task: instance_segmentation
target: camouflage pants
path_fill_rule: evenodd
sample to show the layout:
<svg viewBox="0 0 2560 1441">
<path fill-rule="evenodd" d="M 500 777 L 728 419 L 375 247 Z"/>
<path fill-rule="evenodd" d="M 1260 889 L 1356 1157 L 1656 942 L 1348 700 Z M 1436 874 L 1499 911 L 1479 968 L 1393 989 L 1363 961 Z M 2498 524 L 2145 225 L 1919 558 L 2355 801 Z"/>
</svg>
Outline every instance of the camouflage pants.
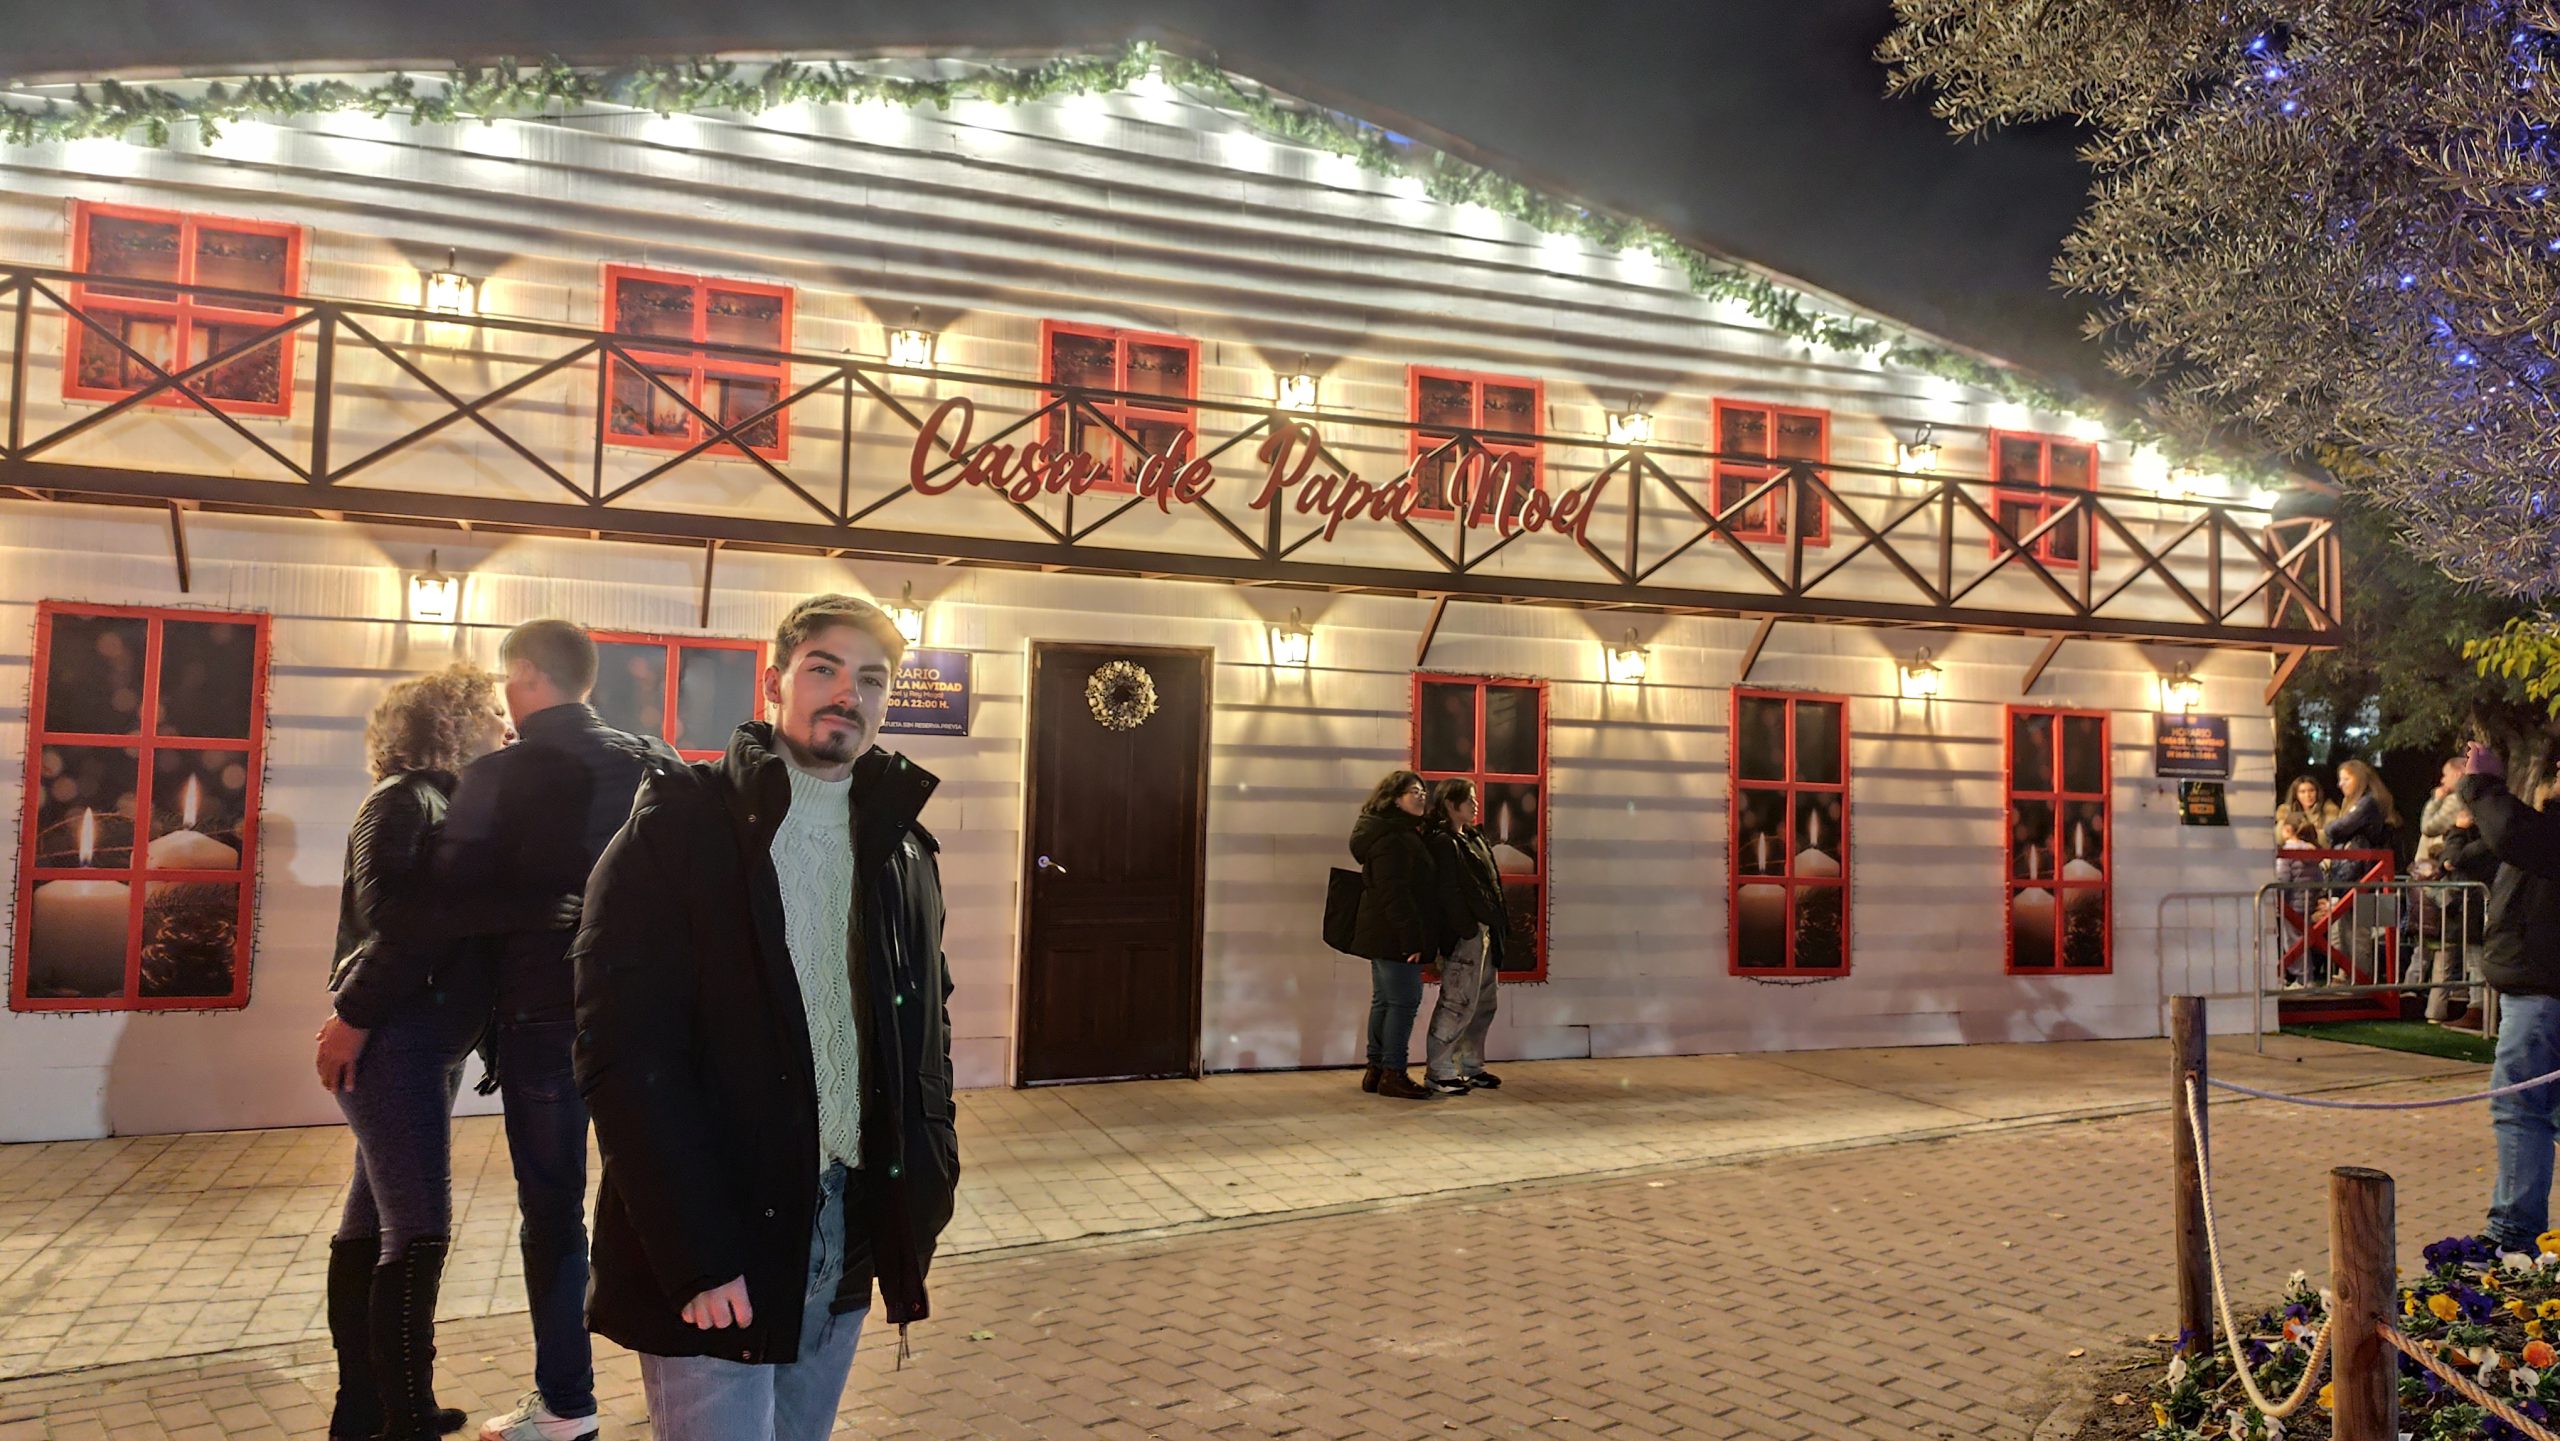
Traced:
<svg viewBox="0 0 2560 1441">
<path fill-rule="evenodd" d="M 1429 1024 L 1427 1044 L 1427 1075 L 1434 1079 L 1457 1079 L 1483 1070 L 1483 1047 L 1496 1011 L 1498 986 L 1485 931 L 1479 926 L 1474 936 L 1460 943 L 1441 963 L 1440 993 Z"/>
</svg>

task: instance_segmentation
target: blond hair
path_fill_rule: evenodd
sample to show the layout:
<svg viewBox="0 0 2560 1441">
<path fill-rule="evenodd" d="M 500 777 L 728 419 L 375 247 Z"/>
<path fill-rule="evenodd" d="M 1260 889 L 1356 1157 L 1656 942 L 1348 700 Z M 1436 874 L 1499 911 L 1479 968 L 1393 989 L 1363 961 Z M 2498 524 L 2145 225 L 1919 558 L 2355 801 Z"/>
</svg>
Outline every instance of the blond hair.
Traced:
<svg viewBox="0 0 2560 1441">
<path fill-rule="evenodd" d="M 464 662 L 393 683 L 376 703 L 366 721 L 365 742 L 368 772 L 376 779 L 418 771 L 458 772 L 468 758 L 471 741 L 497 702 L 496 677 Z"/>
</svg>

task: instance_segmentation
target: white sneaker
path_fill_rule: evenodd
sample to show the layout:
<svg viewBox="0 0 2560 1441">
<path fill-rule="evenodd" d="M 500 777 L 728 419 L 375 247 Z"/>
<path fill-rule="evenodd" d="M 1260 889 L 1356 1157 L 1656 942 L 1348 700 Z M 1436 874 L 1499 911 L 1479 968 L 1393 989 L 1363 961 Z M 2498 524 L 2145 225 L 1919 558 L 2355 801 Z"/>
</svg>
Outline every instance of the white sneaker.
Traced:
<svg viewBox="0 0 2560 1441">
<path fill-rule="evenodd" d="M 480 1434 L 482 1441 L 575 1441 L 596 1434 L 600 1426 L 598 1415 L 564 1419 L 551 1412 L 538 1390 L 526 1393 L 514 1410 L 485 1421 Z"/>
</svg>

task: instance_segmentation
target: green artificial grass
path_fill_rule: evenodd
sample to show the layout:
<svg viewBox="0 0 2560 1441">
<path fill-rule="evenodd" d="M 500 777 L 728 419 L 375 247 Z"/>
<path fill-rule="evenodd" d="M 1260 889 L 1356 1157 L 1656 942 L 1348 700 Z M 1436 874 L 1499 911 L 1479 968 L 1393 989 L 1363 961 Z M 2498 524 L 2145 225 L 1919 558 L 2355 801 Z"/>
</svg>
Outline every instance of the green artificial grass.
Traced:
<svg viewBox="0 0 2560 1441">
<path fill-rule="evenodd" d="M 2311 1025 L 2289 1025 L 2281 1028 L 2284 1034 L 2355 1044 L 2467 1062 L 2486 1064 L 2494 1060 L 2494 1042 L 2472 1033 L 2420 1022 L 2398 1021 L 2353 1021 Z"/>
</svg>

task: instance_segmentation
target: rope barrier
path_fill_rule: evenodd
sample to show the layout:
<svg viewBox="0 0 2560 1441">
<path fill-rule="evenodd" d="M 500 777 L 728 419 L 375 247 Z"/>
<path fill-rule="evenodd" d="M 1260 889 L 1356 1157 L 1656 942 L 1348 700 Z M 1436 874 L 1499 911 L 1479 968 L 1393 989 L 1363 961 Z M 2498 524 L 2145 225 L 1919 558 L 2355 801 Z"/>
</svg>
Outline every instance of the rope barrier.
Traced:
<svg viewBox="0 0 2560 1441">
<path fill-rule="evenodd" d="M 2240 1336 L 2229 1306 L 2219 1250 L 2211 1187 L 2210 1160 L 2205 1147 L 2199 1144 L 2197 1157 L 2199 1189 L 2215 1300 L 2222 1323 L 2225 1344 L 2249 1401 L 2263 1414 L 2278 1421 L 2294 1414 L 2314 1393 L 2330 1343 L 2334 1316 L 2325 1318 L 2315 1338 L 2311 1354 L 2296 1388 L 2280 1403 L 2269 1401 L 2258 1387 L 2249 1364 L 2240 1346 Z M 2190 1122 L 2194 1135 L 2201 1139 L 2206 1133 L 2202 1116 L 2203 1092 L 2191 1075 L 2185 1087 Z M 2560 1441 L 2560 1438 L 2540 1437 L 2536 1441 Z"/>
<path fill-rule="evenodd" d="M 2498 1098 L 2560 1080 L 2560 1069 L 2543 1075 L 2487 1091 L 2460 1096 L 2412 1101 L 2347 1101 L 2267 1091 L 2216 1078 L 2208 1078 L 2208 1084 L 2223 1090 L 2255 1098 L 2318 1108 L 2371 1111 L 2405 1111 L 2445 1107 Z"/>
<path fill-rule="evenodd" d="M 2380 1339 L 2411 1358 L 2465 1398 L 2487 1410 L 2535 1441 L 2560 1441 L 2560 1437 L 2441 1361 L 2431 1350 L 2409 1337 L 2395 1326 L 2385 1323 L 2380 1329 Z"/>
</svg>

